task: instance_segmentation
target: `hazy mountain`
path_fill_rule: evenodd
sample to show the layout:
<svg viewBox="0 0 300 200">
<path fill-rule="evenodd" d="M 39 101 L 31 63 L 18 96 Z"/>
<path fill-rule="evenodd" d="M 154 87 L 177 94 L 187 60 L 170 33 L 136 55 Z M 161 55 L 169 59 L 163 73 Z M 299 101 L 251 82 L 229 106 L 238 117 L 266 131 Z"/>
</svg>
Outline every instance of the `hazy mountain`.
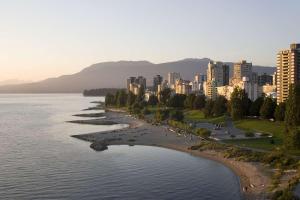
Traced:
<svg viewBox="0 0 300 200">
<path fill-rule="evenodd" d="M 210 59 L 206 58 L 201 59 L 186 59 L 173 62 L 154 64 L 147 61 L 129 61 L 107 62 L 94 64 L 77 73 L 70 75 L 66 75 L 55 78 L 46 79 L 46 80 L 38 82 L 26 84 L 0 86 L 0 93 L 51 93 L 58 92 L 56 93 L 69 92 L 81 92 L 85 89 L 104 88 L 125 88 L 126 78 L 130 76 L 136 76 L 141 75 L 147 77 L 147 85 L 152 85 L 152 79 L 154 75 L 159 74 L 166 76 L 169 71 L 180 72 L 184 79 L 193 79 L 193 75 L 196 73 L 206 73 L 207 65 Z M 253 68 L 255 72 L 273 74 L 276 68 L 272 67 L 254 66 Z M 232 63 L 228 62 L 231 67 L 231 74 L 232 72 Z"/>
<path fill-rule="evenodd" d="M 28 83 L 33 82 L 31 81 L 22 80 L 16 79 L 7 79 L 9 80 L 0 81 L 0 86 L 5 85 L 14 85 Z"/>
</svg>

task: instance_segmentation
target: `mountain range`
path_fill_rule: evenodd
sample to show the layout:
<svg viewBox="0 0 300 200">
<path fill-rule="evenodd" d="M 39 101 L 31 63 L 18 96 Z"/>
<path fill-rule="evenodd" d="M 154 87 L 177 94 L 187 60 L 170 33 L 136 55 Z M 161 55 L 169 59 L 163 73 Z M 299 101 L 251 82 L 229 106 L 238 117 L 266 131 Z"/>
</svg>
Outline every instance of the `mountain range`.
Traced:
<svg viewBox="0 0 300 200">
<path fill-rule="evenodd" d="M 126 79 L 130 76 L 143 76 L 147 78 L 147 85 L 152 85 L 152 80 L 153 76 L 159 74 L 166 78 L 168 72 L 179 72 L 183 79 L 192 80 L 195 73 L 201 73 L 205 75 L 208 63 L 210 60 L 209 58 L 195 59 L 190 58 L 177 61 L 156 64 L 146 61 L 127 61 L 105 62 L 94 64 L 77 73 L 69 75 L 64 75 L 59 77 L 46 79 L 38 82 L 14 85 L 10 85 L 0 86 L 0 93 L 76 93 L 81 92 L 86 89 L 105 88 L 126 88 Z M 259 74 L 266 73 L 273 74 L 277 68 L 268 66 L 253 66 L 253 71 Z M 230 75 L 232 74 L 233 68 L 233 62 L 224 62 L 230 66 Z"/>
<path fill-rule="evenodd" d="M 31 81 L 22 80 L 16 79 L 7 79 L 9 80 L 0 81 L 0 86 L 5 85 L 14 85 L 28 83 L 33 82 Z"/>
</svg>

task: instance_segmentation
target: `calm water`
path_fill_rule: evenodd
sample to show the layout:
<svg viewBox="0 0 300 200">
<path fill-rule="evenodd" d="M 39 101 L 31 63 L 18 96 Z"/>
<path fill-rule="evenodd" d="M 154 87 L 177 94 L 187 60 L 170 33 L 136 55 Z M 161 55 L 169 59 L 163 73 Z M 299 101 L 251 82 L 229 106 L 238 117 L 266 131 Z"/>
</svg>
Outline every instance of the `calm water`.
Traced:
<svg viewBox="0 0 300 200">
<path fill-rule="evenodd" d="M 85 98 L 78 94 L 59 95 L 52 94 L 50 95 L 0 95 L 0 199 L 7 199 L 173 199 L 225 199 L 232 200 L 241 199 L 238 179 L 231 170 L 218 163 L 179 152 L 171 150 L 155 147 L 136 146 L 132 147 L 124 146 L 111 146 L 108 151 L 100 152 L 95 152 L 89 148 L 89 143 L 78 140 L 70 137 L 69 135 L 113 129 L 118 126 L 103 126 L 81 125 L 65 123 L 66 120 L 79 119 L 71 115 L 80 113 L 81 109 L 92 106 L 89 102 L 99 100 L 99 98 Z"/>
</svg>

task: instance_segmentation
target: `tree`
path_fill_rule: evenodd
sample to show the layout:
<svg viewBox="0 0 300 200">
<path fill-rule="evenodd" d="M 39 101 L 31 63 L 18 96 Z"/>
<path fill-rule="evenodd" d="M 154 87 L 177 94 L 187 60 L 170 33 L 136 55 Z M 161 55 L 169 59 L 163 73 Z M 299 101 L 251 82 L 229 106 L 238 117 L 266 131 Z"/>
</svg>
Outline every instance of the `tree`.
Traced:
<svg viewBox="0 0 300 200">
<path fill-rule="evenodd" d="M 195 94 L 189 94 L 185 99 L 184 103 L 184 107 L 189 109 L 193 109 L 194 103 L 196 96 Z"/>
<path fill-rule="evenodd" d="M 214 114 L 212 112 L 214 104 L 213 100 L 209 99 L 210 100 L 207 100 L 204 108 L 203 111 L 206 118 L 209 117 L 210 117 Z"/>
<path fill-rule="evenodd" d="M 170 100 L 171 94 L 171 90 L 170 88 L 166 88 L 164 89 L 159 93 L 160 97 L 159 99 L 160 101 L 163 105 L 167 105 L 169 100 Z"/>
<path fill-rule="evenodd" d="M 182 111 L 180 110 L 175 110 L 171 112 L 170 117 L 172 120 L 181 121 L 183 121 L 184 117 L 184 115 Z"/>
<path fill-rule="evenodd" d="M 291 127 L 295 126 L 300 125 L 300 88 L 300 84 L 296 85 L 291 85 L 290 87 L 288 99 L 287 99 L 286 103 L 285 122 L 286 126 Z"/>
<path fill-rule="evenodd" d="M 113 102 L 114 100 L 113 105 L 115 105 L 116 107 L 118 99 L 120 94 L 120 90 L 116 91 L 116 92 L 114 96 L 114 99 Z"/>
<path fill-rule="evenodd" d="M 224 114 L 226 112 L 227 108 L 226 103 L 227 105 L 227 99 L 223 96 L 218 96 L 214 102 L 213 109 L 212 107 L 212 112 L 213 116 L 220 116 Z"/>
<path fill-rule="evenodd" d="M 267 97 L 265 98 L 260 110 L 260 116 L 265 119 L 269 119 L 274 117 L 274 113 L 276 106 L 276 104 L 271 97 Z"/>
<path fill-rule="evenodd" d="M 242 106 L 243 116 L 248 116 L 249 114 L 249 112 L 252 102 L 248 97 L 248 95 L 245 91 L 244 89 L 242 90 L 241 91 L 241 96 Z"/>
<path fill-rule="evenodd" d="M 282 102 L 278 104 L 275 109 L 274 116 L 277 122 L 278 121 L 284 121 L 285 115 L 285 104 L 286 103 Z"/>
<path fill-rule="evenodd" d="M 195 97 L 193 108 L 196 109 L 201 109 L 205 107 L 206 100 L 205 99 L 205 95 L 198 95 L 200 96 L 196 96 L 196 99 Z"/>
<path fill-rule="evenodd" d="M 286 102 L 285 120 L 285 129 L 286 135 L 284 143 L 286 148 L 291 149 L 299 149 L 300 147 L 300 131 L 297 126 L 299 125 L 300 121 L 300 104 L 299 106 L 300 100 L 300 86 L 299 84 L 297 85 L 291 85 L 290 87 L 289 94 L 288 98 Z"/>
<path fill-rule="evenodd" d="M 116 99 L 116 104 L 118 107 L 122 107 L 126 106 L 127 100 L 127 95 L 125 91 L 126 90 L 121 90 L 118 92 L 117 101 Z"/>
<path fill-rule="evenodd" d="M 158 100 L 157 96 L 153 95 L 150 95 L 148 102 L 148 105 L 154 106 L 158 104 Z"/>
<path fill-rule="evenodd" d="M 252 103 L 250 108 L 249 113 L 251 116 L 259 116 L 260 114 L 260 109 L 264 101 L 264 97 L 260 97 L 258 98 Z"/>
<path fill-rule="evenodd" d="M 138 103 L 142 101 L 144 101 L 145 95 L 145 91 L 143 86 L 141 86 L 138 91 L 138 93 L 136 99 L 137 104 Z"/>
<path fill-rule="evenodd" d="M 142 111 L 143 116 L 144 115 L 148 115 L 151 114 L 150 110 L 146 107 L 144 107 Z"/>
<path fill-rule="evenodd" d="M 115 98 L 113 94 L 107 93 L 105 97 L 105 106 L 110 106 L 114 105 L 114 100 Z"/>
<path fill-rule="evenodd" d="M 176 108 L 182 108 L 184 107 L 184 103 L 186 98 L 186 95 L 180 94 L 175 94 L 175 95 L 171 97 L 168 103 L 168 106 Z"/>
<path fill-rule="evenodd" d="M 136 99 L 136 95 L 134 95 L 134 92 L 133 94 L 130 90 L 127 96 L 127 106 L 129 107 L 133 105 Z"/>
<path fill-rule="evenodd" d="M 231 118 L 232 116 L 233 120 L 239 120 L 243 118 L 245 112 L 243 107 L 244 103 L 243 103 L 245 100 L 245 96 L 244 98 L 245 91 L 241 89 L 236 87 L 232 93 L 231 96 L 230 103 L 231 109 L 230 107 L 231 114 Z"/>
<path fill-rule="evenodd" d="M 159 123 L 169 118 L 169 110 L 167 109 L 161 109 L 158 105 L 158 109 L 156 111 L 155 115 L 155 119 L 156 123 Z"/>
<path fill-rule="evenodd" d="M 141 114 L 141 106 L 140 108 L 139 103 L 135 102 L 132 106 L 132 110 L 131 108 L 133 114 L 137 114 L 137 115 Z"/>
</svg>

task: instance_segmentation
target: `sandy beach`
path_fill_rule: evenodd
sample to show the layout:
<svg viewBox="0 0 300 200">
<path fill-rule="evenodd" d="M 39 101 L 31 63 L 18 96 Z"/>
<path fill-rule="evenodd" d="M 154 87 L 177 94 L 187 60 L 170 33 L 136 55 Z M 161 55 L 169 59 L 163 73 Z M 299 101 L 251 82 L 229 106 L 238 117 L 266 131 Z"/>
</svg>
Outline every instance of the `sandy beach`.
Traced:
<svg viewBox="0 0 300 200">
<path fill-rule="evenodd" d="M 110 131 L 92 133 L 80 135 L 73 135 L 73 137 L 90 142 L 94 144 L 106 142 L 104 143 L 108 145 L 143 145 L 163 147 L 188 153 L 192 155 L 214 160 L 225 165 L 231 169 L 239 176 L 241 184 L 241 190 L 246 200 L 247 199 L 266 199 L 267 192 L 267 188 L 270 183 L 270 179 L 265 170 L 264 167 L 257 163 L 253 163 L 238 161 L 231 159 L 224 158 L 221 152 L 209 151 L 190 150 L 189 147 L 200 143 L 202 138 L 192 135 L 188 135 L 178 134 L 167 126 L 157 126 L 147 123 L 142 120 L 136 119 L 122 112 L 112 112 L 110 111 L 105 114 L 107 120 L 115 122 L 119 124 L 126 124 L 130 125 L 126 128 Z"/>
</svg>

